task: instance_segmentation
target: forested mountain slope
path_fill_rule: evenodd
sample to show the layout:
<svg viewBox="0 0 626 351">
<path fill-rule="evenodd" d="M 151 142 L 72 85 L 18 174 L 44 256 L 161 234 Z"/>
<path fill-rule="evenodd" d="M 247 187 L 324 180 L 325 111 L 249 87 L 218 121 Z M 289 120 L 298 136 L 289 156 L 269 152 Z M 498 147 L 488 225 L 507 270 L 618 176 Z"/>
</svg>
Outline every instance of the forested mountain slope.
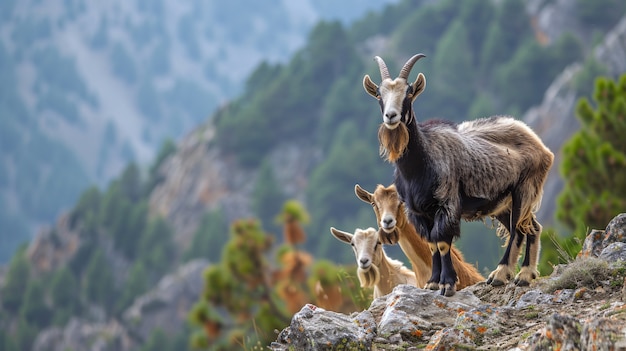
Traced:
<svg viewBox="0 0 626 351">
<path fill-rule="evenodd" d="M 380 8 L 394 0 L 373 2 L 354 0 L 334 4 L 330 1 L 290 1 L 276 0 L 260 3 L 242 0 L 224 2 L 155 0 L 111 1 L 100 3 L 81 0 L 10 0 L 0 3 L 0 69 L 2 76 L 0 94 L 0 204 L 0 262 L 7 262 L 18 243 L 30 240 L 39 225 L 49 222 L 75 201 L 79 193 L 90 184 L 104 185 L 132 160 L 144 165 L 153 158 L 165 138 L 177 140 L 194 126 L 210 117 L 215 108 L 237 95 L 250 71 L 261 62 L 283 62 L 303 45 L 307 34 L 315 23 L 322 19 L 338 19 L 347 24 L 370 9 Z"/>
</svg>

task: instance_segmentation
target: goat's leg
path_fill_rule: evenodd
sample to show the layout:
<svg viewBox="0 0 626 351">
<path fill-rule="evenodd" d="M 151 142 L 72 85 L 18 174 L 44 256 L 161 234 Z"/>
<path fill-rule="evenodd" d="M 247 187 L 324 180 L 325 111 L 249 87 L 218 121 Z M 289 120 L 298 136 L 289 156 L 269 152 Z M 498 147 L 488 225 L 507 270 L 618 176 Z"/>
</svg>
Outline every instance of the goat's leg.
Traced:
<svg viewBox="0 0 626 351">
<path fill-rule="evenodd" d="M 519 286 L 528 286 L 532 280 L 538 277 L 539 273 L 537 267 L 540 249 L 540 240 L 541 226 L 533 215 L 531 233 L 526 234 L 526 246 L 524 259 L 520 271 L 515 278 L 514 283 Z"/>
<path fill-rule="evenodd" d="M 499 263 L 497 268 L 490 274 L 487 280 L 487 283 L 493 286 L 501 286 L 508 282 L 513 276 L 514 272 L 519 256 L 520 250 L 524 237 L 518 230 L 517 225 L 519 221 L 521 210 L 521 198 L 518 192 L 514 190 L 512 193 L 512 201 L 511 212 L 504 213 L 495 217 L 508 229 L 510 234 L 507 247 L 504 254 Z"/>
<path fill-rule="evenodd" d="M 441 294 L 449 297 L 454 295 L 456 291 L 457 274 L 453 266 L 451 256 L 451 241 L 449 242 L 442 241 L 437 243 L 437 247 L 439 252 L 441 256 L 441 266 L 442 264 L 441 275 L 439 285 L 441 290 L 440 291 Z"/>
<path fill-rule="evenodd" d="M 431 275 L 430 279 L 426 283 L 425 289 L 435 290 L 439 290 L 439 284 L 441 272 L 442 265 L 441 256 L 436 243 L 429 243 L 429 247 L 432 255 L 432 268 Z"/>
<path fill-rule="evenodd" d="M 437 248 L 433 248 L 439 253 L 441 269 L 438 283 L 441 295 L 449 296 L 453 296 L 456 290 L 457 274 L 452 263 L 450 248 L 451 248 L 453 238 L 460 235 L 460 215 L 456 216 L 452 216 L 446 208 L 442 208 L 435 213 L 434 225 L 430 235 L 430 243 L 431 247 L 435 241 Z"/>
<path fill-rule="evenodd" d="M 430 279 L 427 280 L 426 285 L 422 288 L 433 290 L 439 289 L 439 283 L 441 271 L 441 260 L 439 252 L 437 249 L 436 241 L 430 240 L 429 237 L 433 227 L 433 223 L 423 216 L 419 216 L 412 212 L 408 212 L 408 216 L 409 222 L 413 224 L 418 234 L 429 242 L 429 248 L 431 252 L 432 266 Z"/>
<path fill-rule="evenodd" d="M 513 269 L 514 265 L 510 265 L 510 258 L 516 256 L 511 254 L 513 250 L 519 252 L 519 249 L 516 250 L 512 247 L 517 245 L 518 239 L 516 235 L 517 230 L 509 230 L 509 234 L 508 243 L 505 252 L 500 261 L 497 267 L 494 271 L 490 273 L 486 282 L 488 284 L 495 286 L 500 286 L 506 284 L 513 276 Z M 503 224 L 505 219 L 501 218 L 501 216 L 497 216 L 498 220 Z M 522 235 L 518 236 L 523 239 Z M 506 218 L 507 220 L 510 218 Z"/>
</svg>

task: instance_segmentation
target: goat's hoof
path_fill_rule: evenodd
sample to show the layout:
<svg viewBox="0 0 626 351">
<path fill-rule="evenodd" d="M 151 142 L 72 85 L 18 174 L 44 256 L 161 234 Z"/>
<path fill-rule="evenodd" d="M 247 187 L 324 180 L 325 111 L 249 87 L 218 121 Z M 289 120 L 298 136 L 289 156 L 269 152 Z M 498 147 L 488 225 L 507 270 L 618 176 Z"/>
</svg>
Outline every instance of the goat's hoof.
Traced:
<svg viewBox="0 0 626 351">
<path fill-rule="evenodd" d="M 447 297 L 451 297 L 455 295 L 456 291 L 454 286 L 449 284 L 445 284 L 447 285 L 442 285 L 442 289 L 440 290 L 440 294 Z"/>
<path fill-rule="evenodd" d="M 511 270 L 505 265 L 500 264 L 489 276 L 487 283 L 493 286 L 500 286 L 504 285 L 511 280 L 512 274 Z"/>
<path fill-rule="evenodd" d="M 439 284 L 435 282 L 428 282 L 425 287 L 425 289 L 432 290 L 439 290 Z"/>
<path fill-rule="evenodd" d="M 525 286 L 529 286 L 531 281 L 532 282 L 535 278 L 536 279 L 539 274 L 538 271 L 534 270 L 527 266 L 524 266 L 516 276 L 514 280 L 514 284 L 517 286 L 523 287 Z"/>
<path fill-rule="evenodd" d="M 489 284 L 494 287 L 501 286 L 505 285 L 505 282 L 499 279 L 491 279 L 491 277 L 488 281 L 488 285 Z"/>
<path fill-rule="evenodd" d="M 514 281 L 514 284 L 519 287 L 525 287 L 530 285 L 530 282 L 526 281 L 527 280 L 517 279 L 517 277 Z"/>
</svg>

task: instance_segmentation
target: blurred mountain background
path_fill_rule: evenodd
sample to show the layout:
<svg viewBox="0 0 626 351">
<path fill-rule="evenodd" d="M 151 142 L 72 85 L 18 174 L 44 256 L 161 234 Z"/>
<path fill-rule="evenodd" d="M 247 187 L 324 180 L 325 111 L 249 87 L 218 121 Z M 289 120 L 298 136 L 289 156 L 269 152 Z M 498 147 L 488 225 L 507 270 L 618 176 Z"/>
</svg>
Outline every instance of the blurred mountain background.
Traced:
<svg viewBox="0 0 626 351">
<path fill-rule="evenodd" d="M 0 271 L 0 347 L 4 350 L 83 350 L 88 344 L 99 350 L 179 350 L 188 347 L 187 313 L 202 291 L 202 269 L 219 261 L 232 223 L 243 218 L 257 218 L 267 235 L 280 242 L 281 225 L 275 220 L 286 200 L 295 199 L 306 207 L 312 220 L 303 227 L 309 237 L 302 246 L 315 257 L 346 264 L 355 260 L 350 250 L 336 243 L 327 230 L 331 226 L 346 230 L 377 225 L 371 209 L 353 196 L 356 182 L 367 189 L 392 182 L 392 167 L 379 159 L 376 131 L 380 121 L 378 104 L 362 90 L 363 74 L 379 77 L 373 56 L 380 55 L 395 73 L 413 53 L 427 54 L 412 71 L 425 73 L 428 87 L 414 104 L 418 120 L 437 117 L 458 121 L 495 114 L 511 114 L 531 124 L 557 156 L 539 214 L 541 222 L 566 237 L 574 230 L 556 221 L 557 197 L 564 185 L 559 171 L 562 144 L 580 127 L 573 111 L 579 97 L 590 98 L 597 76 L 618 77 L 626 71 L 626 2 L 615 0 L 392 1 L 371 3 L 364 1 L 275 1 L 259 3 L 237 0 L 228 2 L 116 1 L 99 4 L 78 0 L 52 1 L 13 1 L 0 3 L 0 85 L 0 262 L 9 262 Z M 502 251 L 494 229 L 479 222 L 465 225 L 459 245 L 468 261 L 477 263 L 481 271 L 493 269 Z"/>
<path fill-rule="evenodd" d="M 368 2 L 361 0 L 351 0 L 336 4 L 329 1 L 301 1 L 297 3 L 278 0 L 262 3 L 237 0 L 220 3 L 213 1 L 191 1 L 183 2 L 159 0 L 117 1 L 95 4 L 80 0 L 31 1 L 27 0 L 10 0 L 0 3 L 0 68 L 3 77 L 0 98 L 0 228 L 0 262 L 6 262 L 20 243 L 31 239 L 36 228 L 51 221 L 74 202 L 82 190 L 91 184 L 105 185 L 131 161 L 148 164 L 165 139 L 178 140 L 193 127 L 209 118 L 215 109 L 240 93 L 249 74 L 260 62 L 283 63 L 299 48 L 303 46 L 312 27 L 320 20 L 338 20 L 347 25 L 370 10 L 380 8 L 391 1 Z"/>
</svg>

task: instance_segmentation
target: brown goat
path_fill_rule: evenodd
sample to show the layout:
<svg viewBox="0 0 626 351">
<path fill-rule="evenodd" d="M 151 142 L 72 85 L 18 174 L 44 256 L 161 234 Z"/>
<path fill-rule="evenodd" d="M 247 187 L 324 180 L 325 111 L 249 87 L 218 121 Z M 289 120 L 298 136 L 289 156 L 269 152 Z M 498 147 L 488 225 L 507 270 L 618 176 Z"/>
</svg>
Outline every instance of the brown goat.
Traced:
<svg viewBox="0 0 626 351">
<path fill-rule="evenodd" d="M 406 214 L 404 204 L 401 200 L 394 184 L 387 187 L 378 184 L 373 194 L 368 192 L 357 184 L 355 188 L 355 194 L 361 200 L 372 205 L 380 228 L 385 233 L 384 237 L 389 238 L 393 245 L 397 242 L 411 263 L 416 276 L 418 287 L 426 287 L 432 268 L 431 252 L 427 241 L 417 233 L 414 227 L 409 221 Z M 451 252 L 453 265 L 457 273 L 457 290 L 485 280 L 473 264 L 465 262 L 462 253 L 452 245 Z"/>
</svg>

